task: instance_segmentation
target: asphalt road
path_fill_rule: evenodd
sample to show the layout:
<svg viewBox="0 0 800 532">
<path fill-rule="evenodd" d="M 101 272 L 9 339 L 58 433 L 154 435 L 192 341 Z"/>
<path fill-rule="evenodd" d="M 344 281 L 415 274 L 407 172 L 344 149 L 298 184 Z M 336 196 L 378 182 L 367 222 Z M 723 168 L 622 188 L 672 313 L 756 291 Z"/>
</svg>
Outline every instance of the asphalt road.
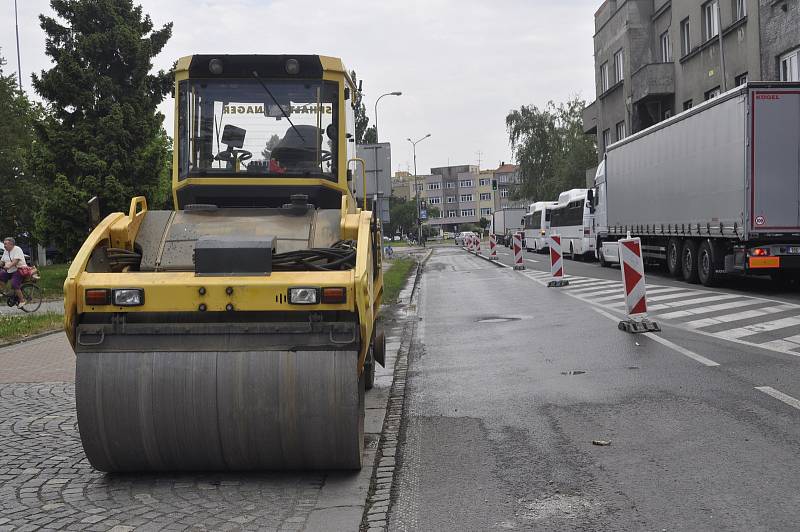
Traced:
<svg viewBox="0 0 800 532">
<path fill-rule="evenodd" d="M 564 530 L 796 530 L 800 488 L 800 362 L 789 334 L 800 312 L 792 294 L 761 297 L 765 288 L 708 290 L 650 276 L 650 305 L 665 330 L 657 335 L 630 335 L 617 330 L 621 300 L 618 270 L 567 261 L 567 273 L 574 275 L 570 288 L 546 288 L 545 256 L 529 254 L 525 274 L 497 266 L 456 248 L 443 246 L 432 255 L 421 278 L 419 309 L 421 319 L 411 354 L 407 395 L 389 530 L 476 530 L 509 529 Z"/>
</svg>

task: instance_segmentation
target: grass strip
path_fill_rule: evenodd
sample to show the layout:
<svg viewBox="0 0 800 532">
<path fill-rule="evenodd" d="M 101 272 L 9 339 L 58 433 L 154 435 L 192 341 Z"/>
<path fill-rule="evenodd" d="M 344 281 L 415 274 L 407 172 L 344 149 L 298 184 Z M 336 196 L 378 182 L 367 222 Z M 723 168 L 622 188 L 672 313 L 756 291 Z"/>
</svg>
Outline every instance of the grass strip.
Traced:
<svg viewBox="0 0 800 532">
<path fill-rule="evenodd" d="M 56 264 L 48 266 L 39 266 L 40 278 L 37 284 L 43 289 L 43 297 L 50 299 L 58 299 L 63 298 L 63 286 L 69 268 L 69 264 Z"/>
<path fill-rule="evenodd" d="M 384 272 L 384 294 L 383 299 L 384 303 L 391 304 L 396 302 L 397 298 L 405 283 L 411 271 L 416 264 L 415 260 L 411 258 L 398 258 L 387 262 L 391 262 L 389 269 Z"/>
<path fill-rule="evenodd" d="M 6 315 L 0 315 L 0 344 L 16 341 L 40 333 L 63 328 L 63 315 L 52 312 L 45 313 L 20 314 Z"/>
</svg>

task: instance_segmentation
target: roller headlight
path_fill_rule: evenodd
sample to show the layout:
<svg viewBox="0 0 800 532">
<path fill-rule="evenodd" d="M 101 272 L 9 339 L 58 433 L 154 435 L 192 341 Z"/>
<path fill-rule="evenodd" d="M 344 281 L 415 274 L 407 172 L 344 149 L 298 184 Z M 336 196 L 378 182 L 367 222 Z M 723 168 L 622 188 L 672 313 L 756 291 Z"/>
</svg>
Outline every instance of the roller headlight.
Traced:
<svg viewBox="0 0 800 532">
<path fill-rule="evenodd" d="M 113 304 L 119 306 L 140 306 L 144 304 L 144 291 L 141 289 L 115 289 L 112 294 Z"/>
<path fill-rule="evenodd" d="M 319 304 L 319 288 L 314 288 L 305 287 L 301 288 L 289 288 L 288 300 L 290 304 L 304 305 Z"/>
</svg>

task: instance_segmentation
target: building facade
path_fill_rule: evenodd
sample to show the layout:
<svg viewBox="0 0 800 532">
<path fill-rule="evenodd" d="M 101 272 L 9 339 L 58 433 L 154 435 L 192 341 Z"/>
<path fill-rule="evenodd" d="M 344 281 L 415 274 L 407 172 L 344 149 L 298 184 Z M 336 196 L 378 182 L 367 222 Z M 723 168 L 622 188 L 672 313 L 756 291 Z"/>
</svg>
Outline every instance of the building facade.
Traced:
<svg viewBox="0 0 800 532">
<path fill-rule="evenodd" d="M 595 33 L 594 37 L 596 100 L 584 110 L 584 132 L 597 136 L 598 153 L 600 158 L 608 145 L 750 80 L 800 80 L 797 64 L 800 47 L 800 0 L 606 0 L 595 14 Z M 720 53 L 720 39 L 724 57 Z"/>
</svg>

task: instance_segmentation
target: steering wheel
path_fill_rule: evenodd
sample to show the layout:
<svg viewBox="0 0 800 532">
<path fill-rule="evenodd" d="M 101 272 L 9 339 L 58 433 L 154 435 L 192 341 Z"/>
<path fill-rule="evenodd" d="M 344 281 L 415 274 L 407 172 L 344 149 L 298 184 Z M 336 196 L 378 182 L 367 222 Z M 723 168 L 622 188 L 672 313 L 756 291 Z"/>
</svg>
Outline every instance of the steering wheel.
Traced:
<svg viewBox="0 0 800 532">
<path fill-rule="evenodd" d="M 232 164 L 238 159 L 239 162 L 243 162 L 248 160 L 252 158 L 252 154 L 250 151 L 233 148 L 218 153 L 214 158 L 216 160 Z"/>
</svg>

